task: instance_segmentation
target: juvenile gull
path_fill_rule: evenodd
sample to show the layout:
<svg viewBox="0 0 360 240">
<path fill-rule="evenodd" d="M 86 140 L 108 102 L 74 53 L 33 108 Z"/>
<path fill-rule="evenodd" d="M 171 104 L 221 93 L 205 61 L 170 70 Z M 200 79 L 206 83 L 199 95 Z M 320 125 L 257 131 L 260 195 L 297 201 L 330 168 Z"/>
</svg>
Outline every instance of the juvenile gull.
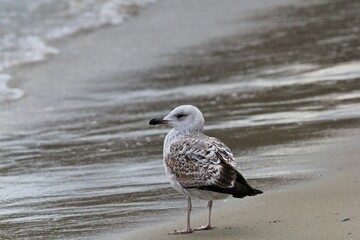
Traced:
<svg viewBox="0 0 360 240">
<path fill-rule="evenodd" d="M 197 107 L 190 105 L 183 105 L 176 108 L 163 118 L 155 118 L 150 120 L 149 125 L 166 124 L 173 127 L 165 137 L 163 149 L 163 155 L 166 174 L 169 181 L 172 187 L 179 192 L 185 195 L 188 203 L 187 208 L 187 225 L 185 230 L 175 230 L 173 234 L 191 233 L 197 230 L 208 230 L 214 228 L 211 224 L 211 215 L 212 201 L 218 199 L 224 199 L 231 195 L 236 198 L 242 198 L 248 196 L 254 196 L 263 192 L 253 188 L 249 185 L 241 174 L 230 149 L 222 142 L 216 138 L 202 134 L 205 121 L 201 112 Z M 208 200 L 209 215 L 207 224 L 195 229 L 191 228 L 190 221 L 190 215 L 192 206 L 191 202 L 191 198 L 198 198 Z"/>
</svg>

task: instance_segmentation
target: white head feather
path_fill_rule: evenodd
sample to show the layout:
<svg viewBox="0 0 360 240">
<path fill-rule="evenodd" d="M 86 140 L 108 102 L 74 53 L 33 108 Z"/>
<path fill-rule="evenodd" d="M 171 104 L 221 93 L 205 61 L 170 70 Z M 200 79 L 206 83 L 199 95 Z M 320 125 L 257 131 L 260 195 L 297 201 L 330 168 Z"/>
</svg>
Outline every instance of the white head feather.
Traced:
<svg viewBox="0 0 360 240">
<path fill-rule="evenodd" d="M 203 116 L 201 112 L 197 107 L 190 105 L 183 105 L 177 107 L 173 110 L 166 116 L 163 119 L 167 124 L 171 126 L 176 130 L 186 132 L 203 132 L 204 125 L 205 121 Z"/>
</svg>

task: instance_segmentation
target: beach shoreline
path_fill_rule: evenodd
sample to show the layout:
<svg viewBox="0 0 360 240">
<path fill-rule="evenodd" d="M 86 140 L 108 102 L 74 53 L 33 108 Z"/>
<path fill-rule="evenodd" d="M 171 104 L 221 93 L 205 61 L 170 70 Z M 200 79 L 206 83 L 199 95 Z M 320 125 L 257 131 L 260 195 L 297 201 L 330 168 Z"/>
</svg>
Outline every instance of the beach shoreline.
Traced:
<svg viewBox="0 0 360 240">
<path fill-rule="evenodd" d="M 113 234 L 115 239 L 178 239 L 182 238 L 237 239 L 303 239 L 301 229 L 309 239 L 321 239 L 323 235 L 336 238 L 356 238 L 358 229 L 351 230 L 358 219 L 351 211 L 358 211 L 358 205 L 348 204 L 342 210 L 340 204 L 355 200 L 358 193 L 348 176 L 355 176 L 357 163 L 349 158 L 355 155 L 358 141 L 343 141 L 339 129 L 358 129 L 360 113 L 359 57 L 354 49 L 359 46 L 357 1 L 299 1 L 292 0 L 252 1 L 225 0 L 220 5 L 218 0 L 161 0 L 141 10 L 139 14 L 118 26 L 109 26 L 51 42 L 60 52 L 44 61 L 8 69 L 15 87 L 25 91 L 23 98 L 1 104 L 0 174 L 2 202 L 0 209 L 1 239 L 106 239 L 103 234 Z M 168 236 L 167 233 L 185 226 L 186 200 L 167 183 L 162 164 L 162 142 L 168 129 L 149 127 L 148 123 L 151 118 L 163 116 L 175 106 L 192 103 L 201 109 L 206 120 L 205 134 L 221 139 L 232 150 L 244 176 L 253 186 L 266 192 L 260 196 L 214 203 L 214 230 L 185 236 Z M 206 223 L 206 202 L 194 201 L 193 227 Z M 316 195 L 329 198 L 329 192 L 342 192 L 342 186 L 338 181 L 345 184 L 343 195 L 325 202 Z M 319 154 L 319 148 L 330 155 Z M 348 161 L 336 161 L 346 156 Z M 327 211 L 332 205 L 335 211 Z"/>
<path fill-rule="evenodd" d="M 71 104 L 73 108 L 84 106 L 83 101 L 77 99 L 80 90 L 87 94 L 92 91 L 103 91 L 103 89 L 92 89 L 91 85 L 97 85 L 103 79 L 107 79 L 102 84 L 111 89 L 116 81 L 116 85 L 125 88 L 137 81 L 132 75 L 161 66 L 166 66 L 174 60 L 174 56 L 190 47 L 199 46 L 217 39 L 239 33 L 251 32 L 253 27 L 263 24 L 259 22 L 245 21 L 248 17 L 256 15 L 256 13 L 288 4 L 295 4 L 293 0 L 274 0 L 269 3 L 265 1 L 261 3 L 250 3 L 245 4 L 232 0 L 226 1 L 218 9 L 216 1 L 207 1 L 199 0 L 186 3 L 174 0 L 172 1 L 159 1 L 144 8 L 139 15 L 128 19 L 124 23 L 117 26 L 105 26 L 95 30 L 82 31 L 64 38 L 49 41 L 50 46 L 59 50 L 59 54 L 51 55 L 44 61 L 28 63 L 7 69 L 3 72 L 12 76 L 10 83 L 11 87 L 18 88 L 24 91 L 22 98 L 2 105 L 3 114 L 0 125 L 5 132 L 10 132 L 13 126 L 17 127 L 20 125 L 25 128 L 44 119 L 48 121 L 54 121 L 47 112 L 56 109 L 66 109 Z M 43 112 L 42 118 L 31 112 Z M 201 6 L 208 6 L 208 11 L 203 11 Z M 193 22 L 197 22 L 197 26 L 192 26 Z M 62 100 L 71 98 L 70 102 Z M 23 116 L 27 110 L 30 114 Z M 228 12 L 225 16 L 220 12 Z M 213 19 L 209 25 L 208 19 Z"/>
<path fill-rule="evenodd" d="M 358 157 L 360 153 L 358 147 L 360 143 L 357 134 L 341 132 L 342 137 L 325 147 L 323 152 L 310 156 L 319 160 L 324 166 L 324 174 L 315 180 L 270 191 L 258 196 L 239 200 L 231 199 L 222 206 L 217 208 L 215 202 L 213 210 L 213 223 L 217 227 L 210 231 L 197 232 L 183 236 L 167 235 L 174 230 L 184 227 L 185 216 L 178 216 L 175 220 L 163 219 L 167 223 L 156 224 L 132 231 L 108 237 L 112 240 L 119 239 L 123 240 L 152 239 L 227 239 L 231 240 L 240 239 L 349 239 L 357 239 L 360 235 L 360 190 L 359 186 L 360 178 L 358 174 L 360 170 L 360 164 Z M 204 210 L 192 213 L 192 226 L 196 227 L 205 223 L 207 213 L 204 201 Z"/>
</svg>

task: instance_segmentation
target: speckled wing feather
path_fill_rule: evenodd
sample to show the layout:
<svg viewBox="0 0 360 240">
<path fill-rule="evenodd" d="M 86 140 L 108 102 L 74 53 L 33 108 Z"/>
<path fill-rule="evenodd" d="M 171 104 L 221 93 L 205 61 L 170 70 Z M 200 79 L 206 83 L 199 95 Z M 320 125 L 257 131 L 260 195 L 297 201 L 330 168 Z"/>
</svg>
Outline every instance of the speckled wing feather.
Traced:
<svg viewBox="0 0 360 240">
<path fill-rule="evenodd" d="M 239 168 L 234 160 L 233 155 L 229 148 L 219 140 L 205 135 L 197 135 L 196 137 L 192 136 L 185 137 L 173 143 L 170 147 L 170 152 L 166 155 L 165 163 L 169 171 L 180 185 L 185 188 L 195 188 L 230 194 L 236 197 L 241 197 L 258 194 L 260 191 L 255 193 L 253 188 L 248 184 L 241 174 Z"/>
</svg>

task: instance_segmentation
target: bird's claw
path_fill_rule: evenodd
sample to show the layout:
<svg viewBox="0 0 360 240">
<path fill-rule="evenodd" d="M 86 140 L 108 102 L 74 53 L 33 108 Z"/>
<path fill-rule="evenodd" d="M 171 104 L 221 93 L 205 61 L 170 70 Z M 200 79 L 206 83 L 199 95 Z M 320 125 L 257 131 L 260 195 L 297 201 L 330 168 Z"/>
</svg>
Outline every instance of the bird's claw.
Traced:
<svg viewBox="0 0 360 240">
<path fill-rule="evenodd" d="M 194 229 L 194 231 L 195 231 L 210 230 L 216 227 L 214 225 L 206 224 L 208 225 L 201 226 L 197 228 Z"/>
<path fill-rule="evenodd" d="M 185 234 L 189 234 L 194 232 L 194 229 L 190 228 L 189 229 L 181 230 L 174 230 L 174 232 L 172 233 L 167 233 L 170 235 L 174 235 Z"/>
</svg>

